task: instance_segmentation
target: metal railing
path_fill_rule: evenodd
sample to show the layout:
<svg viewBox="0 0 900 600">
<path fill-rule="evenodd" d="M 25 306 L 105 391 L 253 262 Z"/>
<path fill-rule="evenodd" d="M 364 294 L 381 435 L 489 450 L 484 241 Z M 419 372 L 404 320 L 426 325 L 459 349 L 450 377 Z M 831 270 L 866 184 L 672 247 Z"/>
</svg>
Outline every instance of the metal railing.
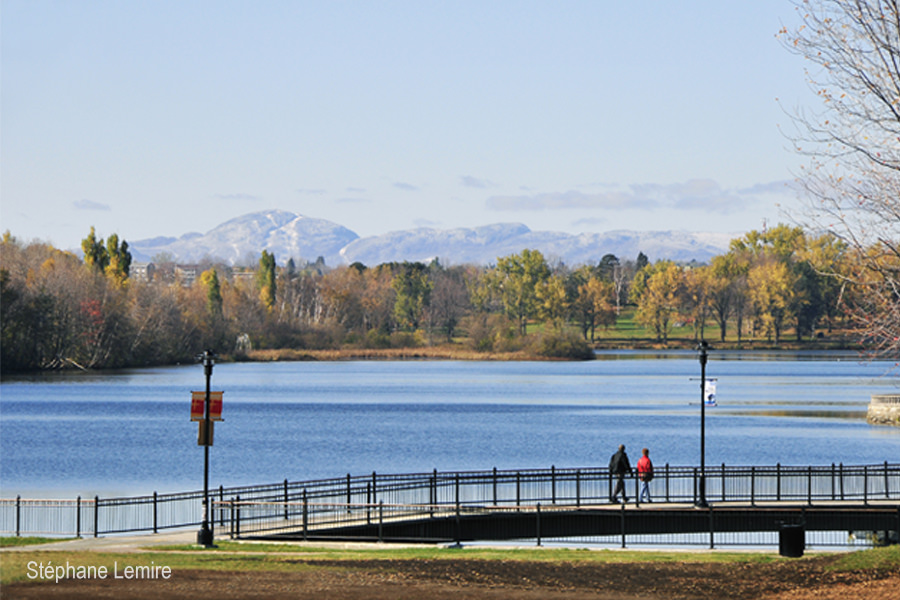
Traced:
<svg viewBox="0 0 900 600">
<path fill-rule="evenodd" d="M 298 505 L 420 506 L 439 507 L 514 507 L 542 505 L 548 510 L 555 506 L 576 507 L 608 503 L 614 482 L 607 468 L 554 468 L 542 469 L 472 471 L 366 475 L 317 480 L 211 489 L 211 499 L 218 504 L 212 515 L 218 529 L 230 527 L 229 501 L 252 502 L 281 507 L 279 514 L 290 522 Z M 697 503 L 700 477 L 705 475 L 706 499 L 712 503 L 746 502 L 755 505 L 772 502 L 804 503 L 849 502 L 865 505 L 872 502 L 900 500 L 900 464 L 887 462 L 872 465 L 788 466 L 708 466 L 702 474 L 697 467 L 658 466 L 650 486 L 654 503 Z M 0 534 L 24 535 L 93 536 L 119 533 L 148 532 L 199 526 L 202 519 L 202 491 L 133 497 L 62 500 L 26 499 L 0 499 Z M 628 497 L 638 499 L 639 483 L 634 477 L 628 481 Z"/>
<path fill-rule="evenodd" d="M 898 543 L 897 535 L 900 530 L 900 506 L 840 507 L 773 506 L 768 508 L 732 505 L 728 508 L 708 506 L 700 511 L 682 506 L 644 511 L 618 507 L 546 505 L 490 506 L 460 505 L 361 504 L 245 501 L 237 499 L 215 503 L 216 509 L 227 515 L 227 525 L 218 527 L 217 536 L 235 539 L 324 540 L 386 542 L 395 541 L 423 543 L 502 540 L 543 544 L 563 541 L 621 546 L 634 545 L 720 546 L 727 545 L 777 545 L 782 529 L 800 527 L 810 546 L 865 546 Z M 846 523 L 855 523 L 858 527 L 844 529 Z"/>
</svg>

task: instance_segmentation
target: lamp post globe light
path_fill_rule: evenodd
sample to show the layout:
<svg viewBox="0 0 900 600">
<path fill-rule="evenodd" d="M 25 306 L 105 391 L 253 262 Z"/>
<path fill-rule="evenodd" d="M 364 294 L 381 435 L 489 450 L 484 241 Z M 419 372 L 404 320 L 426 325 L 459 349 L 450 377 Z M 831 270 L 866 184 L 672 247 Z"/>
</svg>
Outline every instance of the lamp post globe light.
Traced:
<svg viewBox="0 0 900 600">
<path fill-rule="evenodd" d="M 700 434 L 700 472 L 698 486 L 698 498 L 696 502 L 696 506 L 702 508 L 708 507 L 706 496 L 705 463 L 705 409 L 706 403 L 705 390 L 706 378 L 705 374 L 708 355 L 709 344 L 705 340 L 701 340 L 698 345 L 699 359 L 701 369 L 700 386 L 701 425 Z"/>
<path fill-rule="evenodd" d="M 210 400 L 210 382 L 216 355 L 213 350 L 206 350 L 199 358 L 204 367 L 206 385 L 205 390 L 204 418 L 202 423 L 201 440 L 204 446 L 204 480 L 201 528 L 197 535 L 197 543 L 206 547 L 213 547 L 213 532 L 210 527 L 209 518 L 209 450 L 211 439 Z"/>
</svg>

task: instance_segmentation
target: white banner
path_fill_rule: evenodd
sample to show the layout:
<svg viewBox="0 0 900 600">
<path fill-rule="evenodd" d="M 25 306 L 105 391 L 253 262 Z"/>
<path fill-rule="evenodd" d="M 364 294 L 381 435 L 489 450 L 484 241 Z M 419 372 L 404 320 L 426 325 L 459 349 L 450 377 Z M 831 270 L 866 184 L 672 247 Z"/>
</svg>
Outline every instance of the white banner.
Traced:
<svg viewBox="0 0 900 600">
<path fill-rule="evenodd" d="M 707 406 L 716 406 L 716 381 L 707 379 L 704 383 L 704 400 Z"/>
</svg>

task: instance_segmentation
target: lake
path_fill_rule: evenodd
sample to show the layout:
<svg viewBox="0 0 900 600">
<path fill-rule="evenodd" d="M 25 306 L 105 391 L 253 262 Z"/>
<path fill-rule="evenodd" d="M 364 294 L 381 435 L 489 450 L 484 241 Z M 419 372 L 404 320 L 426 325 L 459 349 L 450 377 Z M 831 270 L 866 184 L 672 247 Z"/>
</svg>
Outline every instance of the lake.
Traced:
<svg viewBox="0 0 900 600">
<path fill-rule="evenodd" d="M 216 364 L 211 389 L 224 391 L 224 422 L 217 424 L 210 459 L 210 487 L 337 477 L 349 474 L 529 468 L 605 466 L 618 444 L 624 443 L 634 464 L 645 445 L 657 466 L 700 464 L 700 366 L 695 352 L 609 351 L 588 362 L 353 361 Z M 203 366 L 196 365 L 96 373 L 62 373 L 6 378 L 0 385 L 0 493 L 3 497 L 108 496 L 203 489 L 203 448 L 197 445 L 197 423 L 190 421 L 190 391 L 205 389 Z M 871 394 L 897 393 L 900 383 L 891 362 L 862 363 L 852 352 L 711 352 L 706 376 L 717 380 L 718 407 L 706 407 L 706 464 L 791 465 L 869 464 L 900 461 L 900 428 L 867 425 L 865 413 Z"/>
</svg>

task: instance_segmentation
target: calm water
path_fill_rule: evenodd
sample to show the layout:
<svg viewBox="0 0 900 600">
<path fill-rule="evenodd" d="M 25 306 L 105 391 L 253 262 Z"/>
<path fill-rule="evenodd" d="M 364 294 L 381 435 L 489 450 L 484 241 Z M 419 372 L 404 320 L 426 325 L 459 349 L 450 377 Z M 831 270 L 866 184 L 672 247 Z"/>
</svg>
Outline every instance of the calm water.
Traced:
<svg viewBox="0 0 900 600">
<path fill-rule="evenodd" d="M 225 390 L 224 422 L 216 425 L 209 482 L 214 487 L 384 472 L 590 466 L 605 465 L 618 443 L 625 443 L 634 462 L 647 445 L 656 464 L 699 465 L 699 365 L 695 352 L 665 353 L 611 352 L 585 363 L 413 361 L 321 362 L 215 365 L 211 388 Z M 4 380 L 0 387 L 0 496 L 127 495 L 203 488 L 203 449 L 196 445 L 197 425 L 189 420 L 190 390 L 204 390 L 203 367 L 199 365 L 94 374 L 60 374 Z M 890 363 L 861 364 L 853 354 L 815 353 L 811 354 L 712 352 L 706 375 L 718 379 L 718 407 L 706 409 L 706 464 L 856 464 L 900 461 L 900 428 L 867 426 L 864 417 L 870 394 L 900 392 L 896 371 L 889 373 Z"/>
</svg>

